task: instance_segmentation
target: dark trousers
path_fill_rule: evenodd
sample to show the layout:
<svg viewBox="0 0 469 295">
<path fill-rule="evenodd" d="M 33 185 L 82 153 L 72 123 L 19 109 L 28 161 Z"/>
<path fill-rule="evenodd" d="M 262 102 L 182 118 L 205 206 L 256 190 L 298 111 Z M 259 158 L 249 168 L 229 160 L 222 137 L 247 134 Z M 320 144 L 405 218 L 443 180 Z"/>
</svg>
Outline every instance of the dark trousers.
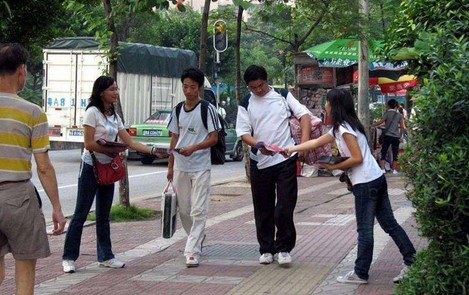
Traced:
<svg viewBox="0 0 469 295">
<path fill-rule="evenodd" d="M 257 169 L 257 162 L 251 160 L 250 168 L 251 180 L 251 187 L 256 225 L 257 237 L 260 246 L 259 250 L 261 254 L 268 253 L 274 254 L 280 252 L 289 252 L 294 248 L 296 241 L 296 232 L 293 219 L 293 215 L 297 200 L 298 192 L 298 185 L 296 177 L 296 157 L 285 161 L 274 166 L 263 169 Z"/>
</svg>

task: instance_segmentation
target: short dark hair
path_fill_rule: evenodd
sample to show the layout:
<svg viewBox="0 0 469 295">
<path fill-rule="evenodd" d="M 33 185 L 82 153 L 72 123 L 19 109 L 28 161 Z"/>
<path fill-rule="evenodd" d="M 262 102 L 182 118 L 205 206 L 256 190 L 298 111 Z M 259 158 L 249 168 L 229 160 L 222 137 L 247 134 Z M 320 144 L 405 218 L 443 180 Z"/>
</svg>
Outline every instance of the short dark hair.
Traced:
<svg viewBox="0 0 469 295">
<path fill-rule="evenodd" d="M 257 65 L 251 65 L 245 70 L 243 78 L 246 84 L 247 84 L 252 81 L 258 80 L 262 80 L 267 81 L 267 72 L 265 68 L 261 66 Z"/>
<path fill-rule="evenodd" d="M 181 76 L 181 82 L 184 82 L 184 79 L 189 78 L 195 81 L 199 86 L 199 88 L 203 86 L 204 86 L 205 78 L 204 74 L 200 69 L 196 68 L 188 68 L 184 70 Z"/>
<path fill-rule="evenodd" d="M 388 105 L 391 109 L 395 109 L 397 107 L 398 103 L 395 99 L 391 99 L 388 101 Z"/>
<path fill-rule="evenodd" d="M 8 43 L 6 44 L 0 44 L 0 74 L 13 74 L 21 65 L 25 65 L 27 63 L 29 56 L 28 51 L 24 47 L 17 43 Z"/>
</svg>

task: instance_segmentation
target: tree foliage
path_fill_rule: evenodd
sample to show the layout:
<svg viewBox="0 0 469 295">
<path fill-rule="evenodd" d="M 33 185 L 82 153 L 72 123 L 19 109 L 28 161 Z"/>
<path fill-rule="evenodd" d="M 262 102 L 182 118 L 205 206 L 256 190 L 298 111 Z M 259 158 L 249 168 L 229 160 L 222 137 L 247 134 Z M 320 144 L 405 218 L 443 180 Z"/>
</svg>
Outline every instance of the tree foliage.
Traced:
<svg viewBox="0 0 469 295">
<path fill-rule="evenodd" d="M 467 159 L 469 155 L 469 72 L 469 0 L 459 1 L 405 0 L 389 34 L 390 42 L 387 48 L 396 49 L 408 47 L 415 57 L 411 64 L 412 70 L 423 81 L 423 86 L 414 93 L 416 114 L 411 117 L 411 126 L 412 130 L 407 149 L 401 161 L 409 182 L 413 187 L 408 196 L 416 208 L 416 216 L 421 234 L 429 239 L 429 247 L 417 254 L 417 260 L 409 275 L 398 287 L 399 294 L 469 294 L 469 187 L 467 183 L 469 179 L 469 165 Z"/>
</svg>

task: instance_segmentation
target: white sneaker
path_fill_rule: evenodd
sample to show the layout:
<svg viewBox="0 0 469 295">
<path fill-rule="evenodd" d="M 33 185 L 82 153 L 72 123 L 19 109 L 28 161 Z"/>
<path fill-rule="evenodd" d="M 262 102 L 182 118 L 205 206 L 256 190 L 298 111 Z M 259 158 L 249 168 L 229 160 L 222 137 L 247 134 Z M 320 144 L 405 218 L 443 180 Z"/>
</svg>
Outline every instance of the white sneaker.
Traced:
<svg viewBox="0 0 469 295">
<path fill-rule="evenodd" d="M 287 252 L 279 252 L 277 258 L 279 265 L 281 265 L 290 264 L 292 261 L 292 259 L 289 253 Z"/>
<path fill-rule="evenodd" d="M 392 174 L 393 172 L 393 175 L 397 175 L 400 173 L 396 170 L 393 170 Z"/>
<path fill-rule="evenodd" d="M 409 268 L 406 264 L 403 269 L 400 271 L 399 275 L 393 278 L 393 282 L 395 283 L 399 283 L 399 282 L 405 275 L 409 270 Z"/>
<path fill-rule="evenodd" d="M 123 268 L 125 265 L 126 264 L 122 262 L 115 258 L 113 258 L 106 261 L 100 262 L 98 262 L 98 264 L 100 267 L 117 268 Z"/>
<path fill-rule="evenodd" d="M 341 283 L 360 284 L 366 284 L 369 282 L 366 280 L 362 279 L 357 276 L 353 270 L 343 276 L 341 276 L 337 277 L 337 281 Z"/>
<path fill-rule="evenodd" d="M 189 267 L 198 267 L 199 265 L 198 258 L 196 256 L 192 255 L 188 255 L 186 258 L 186 266 Z"/>
<path fill-rule="evenodd" d="M 63 271 L 66 273 L 74 273 L 76 270 L 75 261 L 71 260 L 64 260 L 62 261 Z"/>
<path fill-rule="evenodd" d="M 273 260 L 273 255 L 270 253 L 265 253 L 261 255 L 259 259 L 259 263 L 262 264 L 270 264 L 272 263 L 274 259 Z"/>
</svg>

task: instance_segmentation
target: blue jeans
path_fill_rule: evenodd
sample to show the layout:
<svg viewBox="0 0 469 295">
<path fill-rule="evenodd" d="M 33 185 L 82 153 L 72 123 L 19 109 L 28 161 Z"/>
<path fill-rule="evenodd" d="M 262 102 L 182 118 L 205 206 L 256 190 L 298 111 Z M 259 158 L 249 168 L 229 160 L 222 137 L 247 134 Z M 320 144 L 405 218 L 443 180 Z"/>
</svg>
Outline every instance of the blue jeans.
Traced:
<svg viewBox="0 0 469 295">
<path fill-rule="evenodd" d="M 372 261 L 374 241 L 373 234 L 375 216 L 383 230 L 390 235 L 398 247 L 406 265 L 412 265 L 416 251 L 412 243 L 405 232 L 395 219 L 393 213 L 388 194 L 387 183 L 384 175 L 377 179 L 367 183 L 358 184 L 353 186 L 353 194 L 355 197 L 355 205 L 357 226 L 358 238 L 358 251 L 354 271 L 362 279 L 368 279 L 368 272 Z"/>
<path fill-rule="evenodd" d="M 99 262 L 105 261 L 114 258 L 111 245 L 109 215 L 113 200 L 114 190 L 114 184 L 108 185 L 98 185 L 94 175 L 92 166 L 82 162 L 81 167 L 81 172 L 78 181 L 78 188 L 76 205 L 74 214 L 68 229 L 65 241 L 64 250 L 62 258 L 65 260 L 75 260 L 79 257 L 81 238 L 84 224 L 89 213 L 96 195 L 96 200 L 95 211 L 96 215 L 97 257 Z"/>
</svg>

